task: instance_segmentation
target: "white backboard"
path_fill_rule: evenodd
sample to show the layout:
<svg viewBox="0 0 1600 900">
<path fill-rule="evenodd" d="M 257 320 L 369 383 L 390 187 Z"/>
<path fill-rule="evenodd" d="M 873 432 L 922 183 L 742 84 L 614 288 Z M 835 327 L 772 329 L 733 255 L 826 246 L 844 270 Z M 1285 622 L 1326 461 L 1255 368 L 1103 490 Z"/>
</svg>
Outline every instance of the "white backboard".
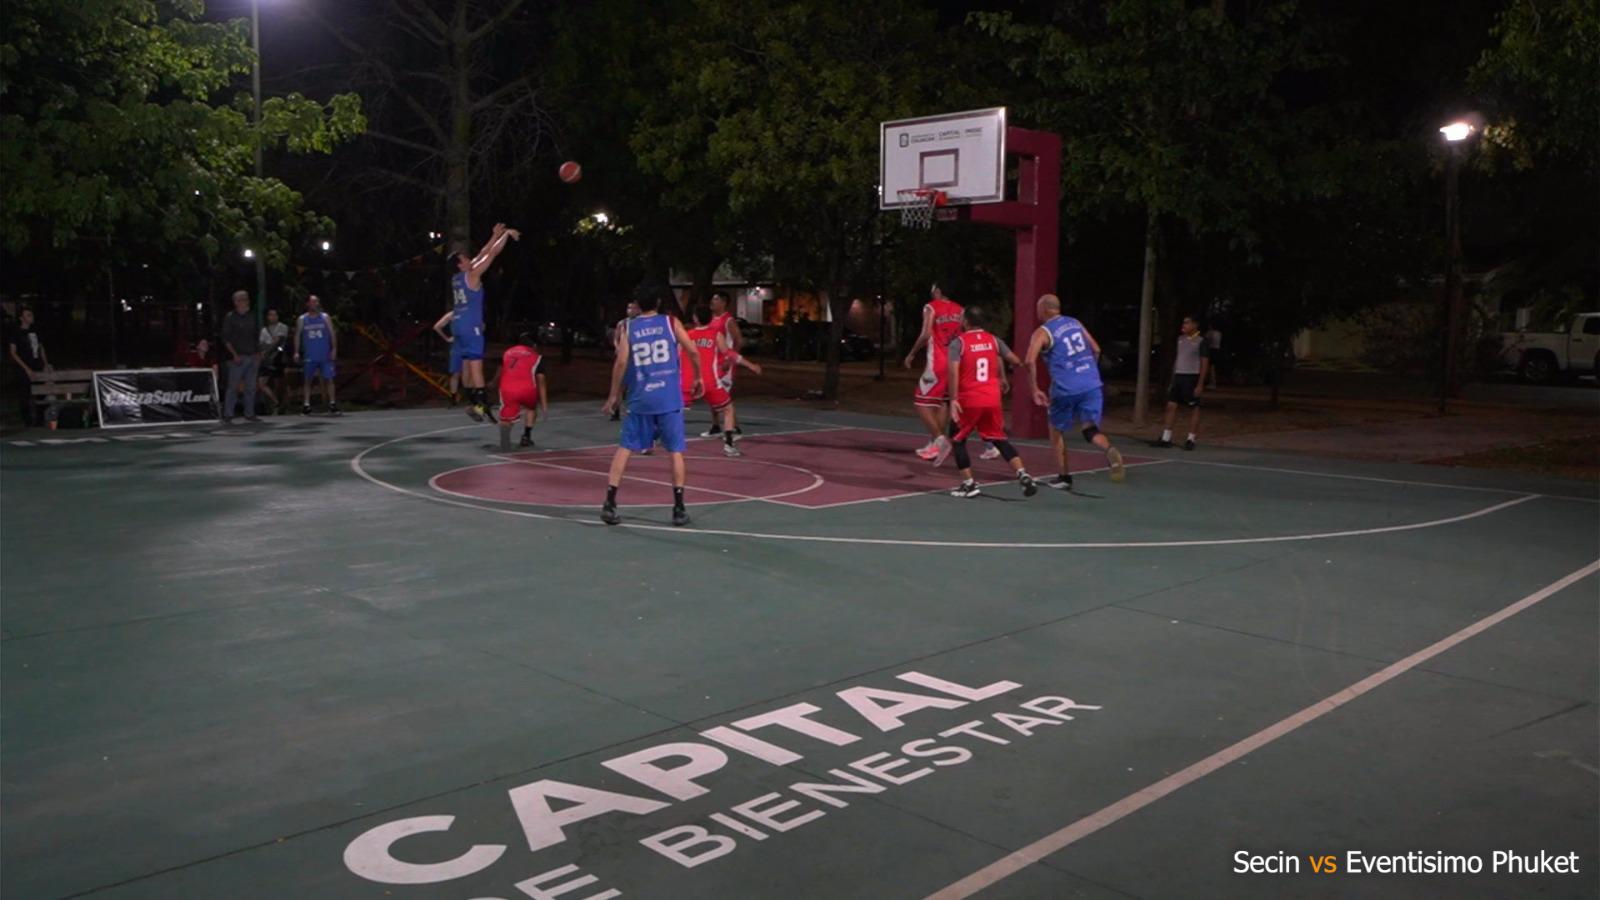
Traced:
<svg viewBox="0 0 1600 900">
<path fill-rule="evenodd" d="M 1006 108 L 1000 107 L 885 122 L 881 124 L 880 171 L 880 209 L 895 209 L 909 204 L 900 198 L 899 191 L 921 188 L 944 190 L 950 205 L 1002 202 L 1004 198 Z"/>
</svg>

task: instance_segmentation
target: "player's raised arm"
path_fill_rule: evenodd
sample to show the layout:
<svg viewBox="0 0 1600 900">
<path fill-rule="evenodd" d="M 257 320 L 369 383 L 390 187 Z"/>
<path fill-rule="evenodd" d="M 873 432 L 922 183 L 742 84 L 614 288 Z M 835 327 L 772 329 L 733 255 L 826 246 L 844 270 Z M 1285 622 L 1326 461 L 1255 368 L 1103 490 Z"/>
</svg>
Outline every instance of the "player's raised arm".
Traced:
<svg viewBox="0 0 1600 900">
<path fill-rule="evenodd" d="M 433 326 L 433 330 L 443 339 L 447 342 L 453 343 L 454 339 L 453 335 L 448 334 L 442 329 L 454 319 L 454 310 L 446 312 Z"/>
<path fill-rule="evenodd" d="M 1039 387 L 1038 368 L 1038 361 L 1043 351 L 1049 347 L 1052 339 L 1048 330 L 1041 326 L 1035 330 L 1031 337 L 1025 361 L 1034 402 L 1038 406 L 1045 407 L 1049 406 L 1049 396 Z"/>
<path fill-rule="evenodd" d="M 515 229 L 509 229 L 502 223 L 496 223 L 490 240 L 469 263 L 469 277 L 474 281 L 478 280 L 504 248 L 508 240 L 520 240 L 520 232 Z"/>
<path fill-rule="evenodd" d="M 725 354 L 729 354 L 729 357 L 734 364 L 742 366 L 758 375 L 762 374 L 762 370 L 759 365 L 751 362 L 740 354 L 737 347 L 730 347 L 729 342 L 726 335 L 717 335 L 715 339 L 718 351 Z"/>
<path fill-rule="evenodd" d="M 705 390 L 698 349 L 679 320 L 674 317 L 670 317 L 674 333 L 681 351 L 680 359 L 687 359 L 694 372 L 694 389 L 691 397 L 698 399 L 704 395 Z"/>
<path fill-rule="evenodd" d="M 933 311 L 931 306 L 923 306 L 923 321 L 921 333 L 906 356 L 903 364 L 906 369 L 911 369 L 916 355 L 931 339 L 933 324 Z"/>
</svg>

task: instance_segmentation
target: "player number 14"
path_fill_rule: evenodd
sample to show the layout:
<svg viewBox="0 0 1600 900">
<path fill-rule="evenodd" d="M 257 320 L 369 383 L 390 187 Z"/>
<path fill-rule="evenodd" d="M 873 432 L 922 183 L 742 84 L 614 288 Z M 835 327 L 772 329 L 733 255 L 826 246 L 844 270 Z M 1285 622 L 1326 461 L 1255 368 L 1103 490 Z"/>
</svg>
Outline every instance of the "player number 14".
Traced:
<svg viewBox="0 0 1600 900">
<path fill-rule="evenodd" d="M 670 359 L 670 350 L 671 346 L 667 340 L 657 340 L 652 342 L 633 345 L 633 362 L 635 366 L 641 366 L 664 363 Z"/>
</svg>

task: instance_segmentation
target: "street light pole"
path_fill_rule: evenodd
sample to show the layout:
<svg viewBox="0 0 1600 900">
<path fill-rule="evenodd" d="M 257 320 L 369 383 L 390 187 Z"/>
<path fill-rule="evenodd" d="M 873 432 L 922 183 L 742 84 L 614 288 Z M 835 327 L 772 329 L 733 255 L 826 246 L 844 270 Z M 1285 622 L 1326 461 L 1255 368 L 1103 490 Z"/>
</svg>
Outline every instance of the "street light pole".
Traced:
<svg viewBox="0 0 1600 900">
<path fill-rule="evenodd" d="M 258 179 L 263 177 L 263 158 L 260 129 L 262 108 L 261 85 L 259 0 L 251 0 L 251 27 L 253 58 L 252 81 L 255 140 L 254 154 L 255 174 Z M 264 253 L 255 255 L 256 280 L 257 284 L 256 314 L 258 330 L 263 324 L 266 299 L 266 279 Z"/>
<path fill-rule="evenodd" d="M 1447 263 L 1445 282 L 1446 308 L 1446 331 L 1444 345 L 1444 357 L 1439 388 L 1439 414 L 1447 413 L 1448 400 L 1460 392 L 1459 360 L 1462 349 L 1465 314 L 1463 288 L 1459 198 L 1459 177 L 1464 141 L 1476 130 L 1466 122 L 1454 122 L 1439 129 L 1447 143 L 1445 183 L 1445 200 Z"/>
</svg>

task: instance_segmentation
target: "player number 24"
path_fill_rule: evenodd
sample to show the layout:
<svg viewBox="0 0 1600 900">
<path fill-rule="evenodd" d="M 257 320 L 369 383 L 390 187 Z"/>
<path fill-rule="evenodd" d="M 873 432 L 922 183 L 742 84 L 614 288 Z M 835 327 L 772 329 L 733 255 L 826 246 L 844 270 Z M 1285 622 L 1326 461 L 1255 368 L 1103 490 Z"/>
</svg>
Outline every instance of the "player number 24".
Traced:
<svg viewBox="0 0 1600 900">
<path fill-rule="evenodd" d="M 658 364 L 667 362 L 670 358 L 671 344 L 665 340 L 657 340 L 652 342 L 633 345 L 633 362 L 635 366 L 643 366 L 654 363 Z"/>
</svg>

